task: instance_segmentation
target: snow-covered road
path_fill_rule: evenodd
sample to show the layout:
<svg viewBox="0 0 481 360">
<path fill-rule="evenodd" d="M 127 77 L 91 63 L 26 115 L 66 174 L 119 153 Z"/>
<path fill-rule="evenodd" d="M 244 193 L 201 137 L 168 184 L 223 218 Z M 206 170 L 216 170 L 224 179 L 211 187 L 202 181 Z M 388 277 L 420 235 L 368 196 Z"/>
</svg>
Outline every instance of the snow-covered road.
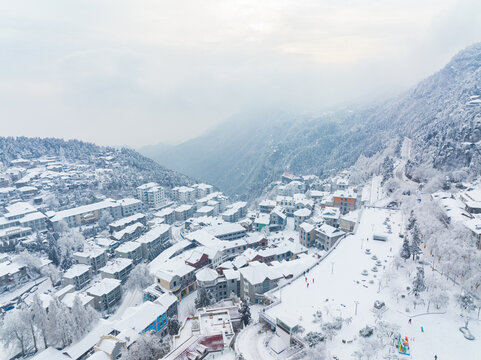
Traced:
<svg viewBox="0 0 481 360">
<path fill-rule="evenodd" d="M 260 323 L 250 325 L 244 329 L 239 333 L 237 337 L 235 346 L 237 352 L 243 355 L 245 360 L 257 360 L 261 359 L 270 360 L 275 360 L 275 358 L 264 344 L 267 336 L 263 329 Z"/>
</svg>

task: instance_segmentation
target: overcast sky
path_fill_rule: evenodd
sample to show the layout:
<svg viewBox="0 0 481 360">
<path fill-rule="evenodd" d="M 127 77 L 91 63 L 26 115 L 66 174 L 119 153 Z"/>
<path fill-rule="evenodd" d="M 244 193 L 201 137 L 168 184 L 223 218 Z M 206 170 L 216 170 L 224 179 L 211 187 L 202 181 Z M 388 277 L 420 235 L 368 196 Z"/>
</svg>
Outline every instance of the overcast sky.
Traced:
<svg viewBox="0 0 481 360">
<path fill-rule="evenodd" d="M 460 49 L 481 39 L 481 0 L 272 0 L 219 1 L 200 0 L 149 1 L 95 0 L 69 1 L 31 0 L 0 1 L 0 135 L 50 136 L 88 140 L 101 144 L 139 146 L 164 142 L 174 143 L 196 136 L 240 110 L 254 106 L 287 107 L 310 111 L 346 102 L 363 100 L 407 89 L 426 76 L 438 70 Z"/>
</svg>

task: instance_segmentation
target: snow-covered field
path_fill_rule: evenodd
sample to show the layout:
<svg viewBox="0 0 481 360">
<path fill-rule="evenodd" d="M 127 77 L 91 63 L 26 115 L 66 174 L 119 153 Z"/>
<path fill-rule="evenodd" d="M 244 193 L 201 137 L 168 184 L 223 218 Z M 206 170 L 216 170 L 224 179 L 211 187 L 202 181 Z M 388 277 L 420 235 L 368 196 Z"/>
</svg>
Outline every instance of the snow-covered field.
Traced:
<svg viewBox="0 0 481 360">
<path fill-rule="evenodd" d="M 479 340 L 467 341 L 457 329 L 462 325 L 454 300 L 446 313 L 434 314 L 432 308 L 430 314 L 423 315 L 426 311 L 426 306 L 405 314 L 406 304 L 397 300 L 392 291 L 392 283 L 399 281 L 404 288 L 411 285 L 407 272 L 401 274 L 397 280 L 393 260 L 398 257 L 402 241 L 399 235 L 402 228 L 402 216 L 400 211 L 375 208 L 365 208 L 357 232 L 342 240 L 336 249 L 306 275 L 308 281 L 303 277 L 273 294 L 276 297 L 281 299 L 281 303 L 266 311 L 269 316 L 283 320 L 288 324 L 299 324 L 305 329 L 304 335 L 310 331 L 321 331 L 321 324 L 332 321 L 335 317 L 350 318 L 332 339 L 327 341 L 327 348 L 331 355 L 343 359 L 351 359 L 354 352 L 365 346 L 365 340 L 359 337 L 359 330 L 367 325 L 373 326 L 380 319 L 399 325 L 399 333 L 411 339 L 411 359 L 434 359 L 435 354 L 441 359 L 479 359 Z M 383 300 L 388 308 L 383 315 L 378 317 L 373 310 L 373 305 L 376 300 Z M 477 339 L 481 339 L 481 325 L 473 319 L 470 323 L 470 330 Z M 394 346 L 387 346 L 372 358 L 380 358 L 394 352 Z M 387 241 L 373 241 L 373 233 L 387 235 Z M 319 309 L 322 313 L 322 320 L 314 320 L 314 315 Z M 388 233 L 387 223 L 391 225 L 391 233 Z M 442 276 L 436 273 L 425 276 Z M 399 273 L 408 271 L 403 267 Z M 407 323 L 412 317 L 412 324 Z M 362 274 L 365 269 L 368 275 Z M 252 339 L 253 345 L 257 340 Z M 424 332 L 420 332 L 423 325 Z M 366 254 L 368 248 L 370 253 Z"/>
</svg>

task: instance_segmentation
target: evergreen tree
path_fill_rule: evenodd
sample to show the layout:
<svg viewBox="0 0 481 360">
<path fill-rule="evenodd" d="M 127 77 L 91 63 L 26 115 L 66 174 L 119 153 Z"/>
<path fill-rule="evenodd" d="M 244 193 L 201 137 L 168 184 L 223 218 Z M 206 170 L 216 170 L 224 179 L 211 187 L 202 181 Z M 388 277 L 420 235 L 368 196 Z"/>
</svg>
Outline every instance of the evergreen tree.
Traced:
<svg viewBox="0 0 481 360">
<path fill-rule="evenodd" d="M 415 295 L 415 296 L 419 296 L 420 293 L 426 290 L 426 288 L 424 276 L 424 271 L 423 267 L 418 267 L 417 269 L 417 273 L 413 283 L 413 291 Z"/>
<path fill-rule="evenodd" d="M 465 326 L 467 329 L 469 322 L 469 317 L 472 311 L 476 310 L 476 305 L 475 305 L 473 296 L 469 293 L 464 291 L 456 298 L 458 299 L 458 303 L 463 313 L 463 315 L 465 319 Z"/>
<path fill-rule="evenodd" d="M 250 321 L 251 317 L 250 308 L 248 302 L 245 300 L 243 300 L 240 307 L 239 312 L 241 315 L 241 320 L 244 324 L 245 327 Z"/>
<path fill-rule="evenodd" d="M 195 300 L 195 304 L 196 308 L 200 308 L 209 306 L 215 302 L 215 300 L 211 292 L 207 290 L 203 287 L 201 287 L 198 291 L 197 297 Z"/>
<path fill-rule="evenodd" d="M 169 335 L 174 336 L 172 335 L 177 335 L 178 332 L 180 328 L 180 324 L 178 320 L 174 318 L 169 318 L 168 325 L 168 331 Z"/>
<path fill-rule="evenodd" d="M 412 231 L 412 238 L 410 246 L 410 251 L 413 257 L 413 260 L 415 260 L 415 257 L 421 253 L 422 253 L 421 246 L 421 240 L 419 236 L 419 233 L 417 225 L 415 225 Z"/>
<path fill-rule="evenodd" d="M 47 237 L 49 246 L 48 253 L 48 257 L 56 267 L 60 265 L 60 259 L 57 242 L 51 232 L 48 232 Z"/>
<path fill-rule="evenodd" d="M 416 219 L 413 210 L 411 210 L 410 216 L 408 220 L 408 224 L 407 228 L 409 231 L 413 229 L 416 223 Z"/>
<path fill-rule="evenodd" d="M 403 245 L 400 256 L 405 260 L 406 260 L 410 257 L 411 253 L 409 243 L 407 237 L 405 237 L 404 240 Z"/>
</svg>

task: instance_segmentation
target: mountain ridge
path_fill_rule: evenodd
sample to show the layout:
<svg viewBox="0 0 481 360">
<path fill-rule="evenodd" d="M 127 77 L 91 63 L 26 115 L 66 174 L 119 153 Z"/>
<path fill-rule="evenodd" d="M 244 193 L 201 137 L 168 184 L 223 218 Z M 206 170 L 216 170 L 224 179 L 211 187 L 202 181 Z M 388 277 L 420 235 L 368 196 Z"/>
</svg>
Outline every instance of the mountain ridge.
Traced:
<svg viewBox="0 0 481 360">
<path fill-rule="evenodd" d="M 300 116 L 277 111 L 272 114 L 257 114 L 246 122 L 234 117 L 204 135 L 152 156 L 154 160 L 162 164 L 218 186 L 230 195 L 239 194 L 246 199 L 258 195 L 262 188 L 275 179 L 284 171 L 311 173 L 322 176 L 353 165 L 361 155 L 368 157 L 384 149 L 391 142 L 399 143 L 405 135 L 413 140 L 413 158 L 406 168 L 410 176 L 422 177 L 422 173 L 416 174 L 416 169 L 427 163 L 440 170 L 449 171 L 463 169 L 467 171 L 481 168 L 481 156 L 478 143 L 481 139 L 481 48 L 481 43 L 477 43 L 457 53 L 445 67 L 420 82 L 414 87 L 398 97 L 377 104 L 325 113 L 318 116 Z M 276 121 L 265 121 L 273 117 Z"/>
</svg>

